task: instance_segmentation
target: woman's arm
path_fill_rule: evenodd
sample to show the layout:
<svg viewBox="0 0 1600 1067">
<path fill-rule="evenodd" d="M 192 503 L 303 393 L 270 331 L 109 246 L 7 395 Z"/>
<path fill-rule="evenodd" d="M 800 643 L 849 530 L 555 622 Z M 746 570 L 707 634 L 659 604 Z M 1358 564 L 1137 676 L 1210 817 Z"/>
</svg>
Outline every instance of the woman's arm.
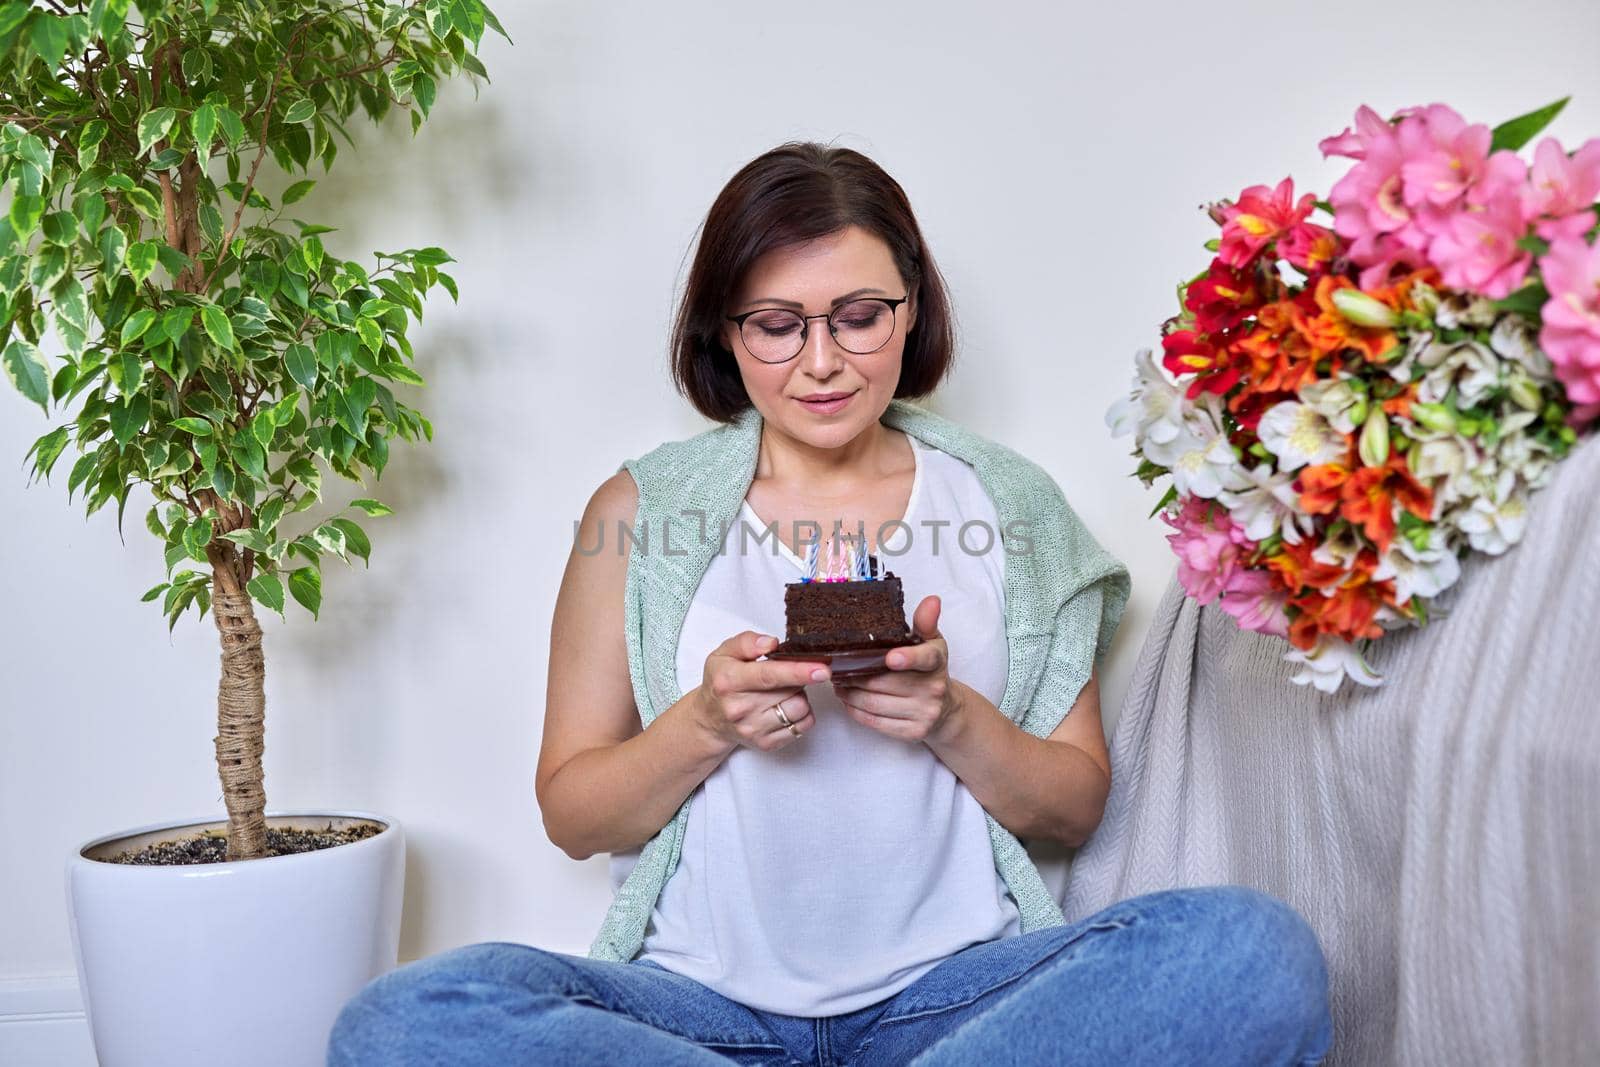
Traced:
<svg viewBox="0 0 1600 1067">
<path fill-rule="evenodd" d="M 535 788 L 547 836 L 572 858 L 581 860 L 601 852 L 623 851 L 643 844 L 670 821 L 683 802 L 732 750 L 728 743 L 711 732 L 696 713 L 699 687 L 694 687 L 643 730 L 631 685 L 625 638 L 624 606 L 627 554 L 617 550 L 619 525 L 632 526 L 637 508 L 637 488 L 627 471 L 620 471 L 601 485 L 589 502 L 559 592 L 552 623 L 546 711 Z M 604 528 L 603 550 L 592 554 L 579 553 L 577 544 L 593 545 Z"/>
<path fill-rule="evenodd" d="M 982 694 L 953 678 L 949 681 L 957 696 L 954 712 L 924 742 L 960 778 L 983 807 L 1005 828 L 1022 839 L 1046 838 L 1075 848 L 1087 840 L 1102 818 L 1110 784 L 1110 763 L 1101 720 L 1097 676 L 1093 671 L 1071 709 L 1047 738 L 1040 739 L 1012 722 Z"/>
</svg>

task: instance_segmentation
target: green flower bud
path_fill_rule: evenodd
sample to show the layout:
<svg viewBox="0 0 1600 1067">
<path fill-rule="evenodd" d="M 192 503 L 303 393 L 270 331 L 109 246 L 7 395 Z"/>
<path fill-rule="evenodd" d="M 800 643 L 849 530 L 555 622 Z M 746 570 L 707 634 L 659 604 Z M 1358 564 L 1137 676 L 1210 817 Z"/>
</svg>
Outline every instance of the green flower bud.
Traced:
<svg viewBox="0 0 1600 1067">
<path fill-rule="evenodd" d="M 1333 291 L 1332 302 L 1341 314 L 1349 321 L 1361 326 L 1371 327 L 1392 328 L 1398 323 L 1398 317 L 1393 309 L 1374 298 L 1356 289 L 1343 288 Z"/>
<path fill-rule="evenodd" d="M 1527 412 L 1539 412 L 1543 404 L 1543 399 L 1539 388 L 1531 379 L 1524 375 L 1518 374 L 1512 378 L 1508 391 L 1513 401 Z"/>
<path fill-rule="evenodd" d="M 1349 415 L 1353 425 L 1363 425 L 1368 417 L 1369 410 L 1374 410 L 1363 393 L 1357 399 L 1350 409 Z"/>
<path fill-rule="evenodd" d="M 1413 420 L 1427 429 L 1437 432 L 1455 432 L 1458 427 L 1455 417 L 1448 408 L 1438 404 L 1414 403 L 1410 406 L 1410 415 Z"/>
<path fill-rule="evenodd" d="M 1361 460 L 1365 465 L 1373 467 L 1381 466 L 1387 462 L 1390 447 L 1388 419 L 1381 408 L 1375 408 L 1365 422 L 1359 441 L 1358 449 Z"/>
</svg>

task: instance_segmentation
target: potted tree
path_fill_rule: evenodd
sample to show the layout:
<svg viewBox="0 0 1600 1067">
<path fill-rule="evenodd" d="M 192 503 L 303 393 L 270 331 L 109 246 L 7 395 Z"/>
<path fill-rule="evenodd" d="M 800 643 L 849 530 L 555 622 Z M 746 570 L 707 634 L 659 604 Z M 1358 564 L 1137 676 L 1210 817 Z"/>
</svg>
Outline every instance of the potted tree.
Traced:
<svg viewBox="0 0 1600 1067">
<path fill-rule="evenodd" d="M 391 385 L 420 385 L 406 331 L 434 287 L 458 295 L 439 247 L 377 253 L 370 267 L 329 254 L 319 236 L 332 230 L 286 214 L 315 184 L 304 176 L 270 199 L 259 183 L 268 161 L 290 178 L 333 165 L 347 119 L 406 111 L 414 133 L 428 114 L 442 78 L 487 76 L 475 54 L 486 27 L 505 33 L 481 0 L 127 0 L 0 1 L 0 204 L 0 362 L 22 396 L 65 420 L 36 440 L 23 461 L 47 481 L 71 444 L 78 456 L 65 480 L 91 514 L 115 500 L 119 527 L 136 486 L 154 498 L 143 522 L 165 545 L 166 579 L 149 591 L 172 627 L 189 610 L 213 616 L 222 649 L 215 748 L 227 818 L 183 821 L 95 838 L 69 856 L 67 889 L 79 983 L 102 1064 L 317 1064 L 342 1001 L 396 962 L 404 840 L 394 820 L 361 812 L 267 813 L 263 784 L 264 659 L 257 604 L 283 615 L 288 598 L 318 616 L 323 559 L 369 559 L 370 541 L 356 517 L 318 516 L 325 470 L 358 484 L 381 477 L 393 437 L 432 439 L 430 421 L 395 397 Z M 223 1044 L 194 1018 L 222 1020 L 248 1018 L 250 1038 Z M 348 510 L 365 518 L 389 513 L 380 501 L 362 496 Z"/>
</svg>

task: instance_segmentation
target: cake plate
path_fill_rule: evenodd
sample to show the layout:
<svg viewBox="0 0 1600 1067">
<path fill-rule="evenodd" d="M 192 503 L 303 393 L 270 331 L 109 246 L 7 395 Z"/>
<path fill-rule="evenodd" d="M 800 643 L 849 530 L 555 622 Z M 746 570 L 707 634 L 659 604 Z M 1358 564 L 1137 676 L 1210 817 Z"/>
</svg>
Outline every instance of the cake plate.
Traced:
<svg viewBox="0 0 1600 1067">
<path fill-rule="evenodd" d="M 896 648 L 910 647 L 924 642 L 920 636 L 913 635 L 909 639 L 898 645 L 886 647 L 845 648 L 825 651 L 819 650 L 785 650 L 781 644 L 764 657 L 770 659 L 784 659 L 828 663 L 832 678 L 858 677 L 886 672 L 886 655 Z"/>
</svg>

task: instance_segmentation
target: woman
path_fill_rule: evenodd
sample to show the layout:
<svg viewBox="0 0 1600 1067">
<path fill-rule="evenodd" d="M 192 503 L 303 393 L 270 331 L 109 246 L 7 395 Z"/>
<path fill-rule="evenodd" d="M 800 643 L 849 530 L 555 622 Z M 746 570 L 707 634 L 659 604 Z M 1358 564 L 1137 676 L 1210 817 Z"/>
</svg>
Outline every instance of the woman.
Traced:
<svg viewBox="0 0 1600 1067">
<path fill-rule="evenodd" d="M 1093 668 L 1113 635 L 1127 595 L 1127 570 L 1096 544 L 1040 467 L 906 400 L 930 394 L 949 368 L 953 346 L 948 298 L 901 187 L 870 160 L 848 149 L 790 143 L 756 158 L 728 183 L 709 213 L 674 332 L 674 375 L 680 389 L 717 427 L 624 464 L 590 499 L 554 612 L 546 721 L 536 787 L 547 834 L 575 859 L 611 852 L 617 895 L 587 959 L 507 942 L 469 946 L 407 965 L 370 984 L 340 1015 L 329 1064 L 707 1064 L 1226 1063 L 1315 1064 L 1330 1044 L 1324 962 L 1311 930 L 1287 906 L 1240 886 L 1177 890 L 1132 899 L 1067 925 L 1018 839 L 1081 844 L 1099 823 L 1111 777 Z M 827 663 L 764 658 L 784 631 L 783 585 L 801 579 L 813 542 L 855 535 L 902 580 L 919 643 L 892 651 L 880 673 L 833 680 Z M 626 553 L 602 550 L 619 526 L 637 532 Z"/>
</svg>

